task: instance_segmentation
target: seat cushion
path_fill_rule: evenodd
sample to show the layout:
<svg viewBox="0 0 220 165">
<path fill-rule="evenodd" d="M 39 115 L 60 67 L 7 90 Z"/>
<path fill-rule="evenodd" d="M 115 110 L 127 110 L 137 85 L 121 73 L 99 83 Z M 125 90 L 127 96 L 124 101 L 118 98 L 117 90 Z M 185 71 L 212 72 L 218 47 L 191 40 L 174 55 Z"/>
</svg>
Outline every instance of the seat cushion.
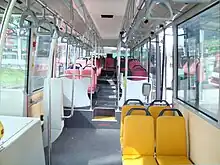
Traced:
<svg viewBox="0 0 220 165">
<path fill-rule="evenodd" d="M 157 156 L 157 158 L 156 158 L 159 165 L 193 165 L 193 164 L 190 160 L 189 161 L 187 157 L 183 156 Z"/>
<path fill-rule="evenodd" d="M 145 156 L 137 157 L 123 156 L 123 165 L 157 165 L 156 161 L 153 156 Z"/>
</svg>

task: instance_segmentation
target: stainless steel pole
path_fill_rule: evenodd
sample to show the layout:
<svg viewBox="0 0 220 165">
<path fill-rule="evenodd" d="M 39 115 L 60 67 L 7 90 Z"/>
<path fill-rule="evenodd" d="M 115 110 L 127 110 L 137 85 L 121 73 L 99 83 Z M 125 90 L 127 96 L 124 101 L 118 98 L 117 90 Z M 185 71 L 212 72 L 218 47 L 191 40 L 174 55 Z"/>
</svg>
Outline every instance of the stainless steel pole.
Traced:
<svg viewBox="0 0 220 165">
<path fill-rule="evenodd" d="M 117 49 L 117 108 L 118 112 L 119 110 L 120 106 L 119 108 L 120 94 L 120 63 L 121 49 L 121 35 L 120 37 Z"/>
<path fill-rule="evenodd" d="M 48 120 L 47 119 L 48 123 L 48 165 L 52 165 L 52 156 L 51 154 L 52 150 L 51 135 L 51 123 L 52 125 L 51 120 L 52 120 L 51 115 L 52 114 L 51 111 L 51 95 L 52 97 L 51 92 L 51 80 L 52 79 L 48 78 L 48 86 L 49 92 L 48 105 L 49 103 L 48 107 L 48 111 L 49 110 L 47 118 Z"/>
<path fill-rule="evenodd" d="M 160 36 L 156 35 L 156 99 L 160 100 L 158 99 L 160 99 L 161 89 L 161 57 L 159 43 L 159 37 Z"/>
<path fill-rule="evenodd" d="M 127 46 L 126 47 L 125 62 L 125 71 L 124 86 L 124 101 L 128 100 L 127 99 L 127 83 L 128 69 L 128 58 L 129 50 Z"/>
</svg>

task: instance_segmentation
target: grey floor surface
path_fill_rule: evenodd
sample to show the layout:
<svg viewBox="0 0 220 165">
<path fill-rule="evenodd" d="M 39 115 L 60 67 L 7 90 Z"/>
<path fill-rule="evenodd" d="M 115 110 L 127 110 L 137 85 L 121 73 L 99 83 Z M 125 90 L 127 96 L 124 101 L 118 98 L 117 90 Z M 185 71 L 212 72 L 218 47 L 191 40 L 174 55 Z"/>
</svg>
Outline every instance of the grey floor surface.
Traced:
<svg viewBox="0 0 220 165">
<path fill-rule="evenodd" d="M 120 129 L 103 129 L 71 128 L 64 128 L 62 135 L 57 139 L 55 143 L 53 143 L 52 154 L 52 165 L 121 165 L 121 157 L 119 137 L 120 135 Z"/>
</svg>

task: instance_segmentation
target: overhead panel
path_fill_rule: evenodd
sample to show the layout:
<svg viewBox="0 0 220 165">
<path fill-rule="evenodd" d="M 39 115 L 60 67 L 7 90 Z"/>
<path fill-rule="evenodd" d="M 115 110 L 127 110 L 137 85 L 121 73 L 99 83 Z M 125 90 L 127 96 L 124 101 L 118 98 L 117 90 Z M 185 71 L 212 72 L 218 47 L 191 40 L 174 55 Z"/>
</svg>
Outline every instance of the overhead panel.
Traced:
<svg viewBox="0 0 220 165">
<path fill-rule="evenodd" d="M 108 40 L 113 40 L 118 39 L 120 31 L 122 26 L 122 22 L 127 4 L 128 0 L 84 0 L 85 5 L 94 23 L 102 38 Z"/>
<path fill-rule="evenodd" d="M 68 0 L 50 0 L 44 0 L 47 5 L 57 12 L 57 13 L 63 17 L 65 21 L 72 22 L 73 16 L 71 15 L 70 8 L 70 1 Z M 86 29 L 86 25 L 84 21 L 77 11 L 74 8 L 74 22 L 73 20 L 74 29 L 78 32 L 83 35 L 85 33 Z"/>
</svg>

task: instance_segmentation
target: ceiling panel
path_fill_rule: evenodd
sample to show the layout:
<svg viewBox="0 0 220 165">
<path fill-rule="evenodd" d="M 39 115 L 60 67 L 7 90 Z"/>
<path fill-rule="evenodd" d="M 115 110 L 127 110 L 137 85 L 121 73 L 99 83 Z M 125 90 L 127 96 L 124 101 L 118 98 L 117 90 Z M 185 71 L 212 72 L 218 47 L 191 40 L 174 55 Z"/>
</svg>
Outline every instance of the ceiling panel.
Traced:
<svg viewBox="0 0 220 165">
<path fill-rule="evenodd" d="M 126 8 L 128 0 L 84 0 L 85 5 L 93 20 L 100 34 L 103 39 L 117 39 L 122 26 L 122 23 Z M 105 19 L 101 18 L 102 13 L 104 15 L 114 15 L 114 17 L 110 19 L 106 18 Z"/>
</svg>

